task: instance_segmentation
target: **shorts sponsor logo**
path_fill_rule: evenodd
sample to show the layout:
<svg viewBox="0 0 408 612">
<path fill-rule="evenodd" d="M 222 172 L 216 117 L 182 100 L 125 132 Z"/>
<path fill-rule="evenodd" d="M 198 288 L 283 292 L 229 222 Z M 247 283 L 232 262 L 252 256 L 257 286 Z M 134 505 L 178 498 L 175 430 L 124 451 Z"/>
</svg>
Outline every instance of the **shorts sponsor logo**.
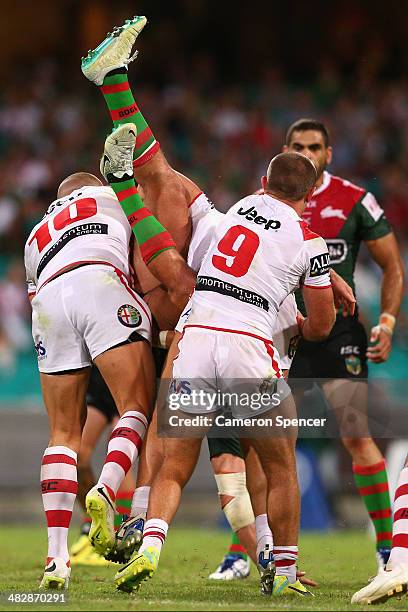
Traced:
<svg viewBox="0 0 408 612">
<path fill-rule="evenodd" d="M 360 355 L 360 347 L 358 346 L 346 345 L 348 346 L 342 346 L 340 352 L 340 354 L 344 356 L 355 355 Z"/>
<path fill-rule="evenodd" d="M 191 381 L 173 379 L 170 384 L 169 391 L 169 393 L 182 394 L 186 394 L 191 395 L 192 391 L 191 386 Z"/>
<path fill-rule="evenodd" d="M 242 288 L 223 280 L 208 276 L 198 276 L 195 291 L 209 291 L 232 297 L 241 301 L 258 307 L 268 312 L 269 310 L 269 303 L 265 298 L 254 292 Z"/>
<path fill-rule="evenodd" d="M 120 306 L 117 312 L 117 316 L 120 323 L 125 326 L 131 328 L 138 327 L 142 321 L 142 317 L 140 313 L 134 306 L 127 304 Z"/>
<path fill-rule="evenodd" d="M 360 358 L 354 355 L 349 356 L 345 358 L 345 363 L 347 371 L 351 374 L 355 376 L 356 376 L 360 375 L 362 371 L 362 367 L 361 360 Z"/>
<path fill-rule="evenodd" d="M 330 261 L 332 265 L 342 263 L 346 259 L 348 252 L 348 247 L 346 241 L 343 239 L 326 239 L 326 243 L 329 251 Z"/>
<path fill-rule="evenodd" d="M 41 340 L 36 344 L 35 345 L 35 349 L 37 353 L 37 357 L 38 361 L 40 361 L 46 359 L 46 349 L 44 346 L 42 341 Z"/>
<path fill-rule="evenodd" d="M 330 258 L 328 253 L 323 253 L 323 254 L 310 258 L 310 277 L 317 277 L 328 273 L 330 266 Z"/>
</svg>

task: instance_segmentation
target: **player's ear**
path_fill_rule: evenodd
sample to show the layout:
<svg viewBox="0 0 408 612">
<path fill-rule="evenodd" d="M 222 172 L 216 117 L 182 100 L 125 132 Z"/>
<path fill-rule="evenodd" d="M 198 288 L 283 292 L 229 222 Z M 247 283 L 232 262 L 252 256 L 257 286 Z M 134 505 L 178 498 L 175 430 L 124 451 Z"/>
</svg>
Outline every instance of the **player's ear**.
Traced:
<svg viewBox="0 0 408 612">
<path fill-rule="evenodd" d="M 327 149 L 326 156 L 326 164 L 329 165 L 330 165 L 332 161 L 333 151 L 332 147 L 330 145 Z"/>
<path fill-rule="evenodd" d="M 266 176 L 262 176 L 261 179 L 261 186 L 264 191 L 266 190 L 267 186 L 267 178 Z"/>
<path fill-rule="evenodd" d="M 287 145 L 286 144 L 282 146 L 282 152 L 288 152 L 289 149 Z"/>
</svg>

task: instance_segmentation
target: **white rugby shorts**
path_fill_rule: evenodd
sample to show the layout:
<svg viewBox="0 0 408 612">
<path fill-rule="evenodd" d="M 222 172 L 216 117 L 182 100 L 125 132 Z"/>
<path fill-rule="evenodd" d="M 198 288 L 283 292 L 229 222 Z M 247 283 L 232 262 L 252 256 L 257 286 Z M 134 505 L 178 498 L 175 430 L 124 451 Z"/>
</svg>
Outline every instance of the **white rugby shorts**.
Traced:
<svg viewBox="0 0 408 612">
<path fill-rule="evenodd" d="M 299 331 L 297 323 L 297 307 L 294 295 L 290 294 L 283 302 L 279 310 L 273 335 L 273 343 L 279 356 L 279 363 L 281 370 L 289 370 L 293 360 L 299 336 Z M 187 325 L 192 305 L 192 298 L 190 298 L 182 313 L 174 330 L 182 333 L 185 325 Z"/>
<path fill-rule="evenodd" d="M 151 341 L 151 316 L 148 306 L 130 287 L 126 275 L 112 266 L 98 264 L 81 267 L 63 274 L 42 287 L 32 301 L 32 334 L 37 354 L 39 371 L 45 373 L 50 373 L 90 366 L 93 359 L 108 349 L 127 340 L 134 331 L 147 340 Z"/>
<path fill-rule="evenodd" d="M 211 394 L 218 390 L 224 393 L 266 394 L 280 391 L 280 402 L 290 394 L 290 389 L 283 377 L 279 364 L 279 354 L 271 341 L 248 333 L 235 330 L 218 330 L 213 328 L 186 324 L 179 344 L 179 353 L 173 363 L 173 378 L 170 388 L 170 393 L 181 389 L 180 393 L 187 393 L 191 390 L 195 391 L 196 395 L 200 392 Z M 233 401 L 230 406 L 233 417 L 253 417 L 271 410 L 271 404 L 253 409 L 251 402 Z M 183 404 L 182 411 L 193 414 L 207 414 L 219 410 L 222 406 L 205 402 L 194 402 L 189 405 Z"/>
</svg>

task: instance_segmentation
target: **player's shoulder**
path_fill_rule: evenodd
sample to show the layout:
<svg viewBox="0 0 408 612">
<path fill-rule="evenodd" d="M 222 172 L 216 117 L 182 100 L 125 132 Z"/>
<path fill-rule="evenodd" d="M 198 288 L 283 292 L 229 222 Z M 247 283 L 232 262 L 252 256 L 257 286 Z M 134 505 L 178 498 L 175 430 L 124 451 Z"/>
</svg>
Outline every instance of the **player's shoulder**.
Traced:
<svg viewBox="0 0 408 612">
<path fill-rule="evenodd" d="M 328 192 L 337 196 L 337 197 L 341 196 L 351 200 L 356 203 L 362 199 L 367 192 L 365 188 L 361 187 L 350 181 L 341 177 L 334 175 L 330 175 L 330 183 L 328 187 Z"/>
<path fill-rule="evenodd" d="M 301 236 L 301 240 L 304 251 L 308 253 L 321 252 L 327 252 L 327 245 L 324 239 L 320 235 L 313 231 L 311 229 L 309 225 L 304 219 L 299 220 L 299 227 Z"/>
</svg>

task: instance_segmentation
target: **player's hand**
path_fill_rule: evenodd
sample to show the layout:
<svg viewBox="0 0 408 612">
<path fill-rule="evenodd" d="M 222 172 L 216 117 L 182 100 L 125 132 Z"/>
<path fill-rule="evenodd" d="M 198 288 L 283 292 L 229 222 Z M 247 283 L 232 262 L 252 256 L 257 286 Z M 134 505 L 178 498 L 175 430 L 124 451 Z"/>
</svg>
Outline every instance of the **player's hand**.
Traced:
<svg viewBox="0 0 408 612">
<path fill-rule="evenodd" d="M 345 280 L 333 270 L 331 268 L 330 275 L 334 298 L 335 306 L 337 310 L 343 307 L 343 317 L 354 315 L 355 311 L 356 301 L 355 297 L 351 288 Z"/>
<path fill-rule="evenodd" d="M 313 587 L 319 587 L 318 583 L 311 579 L 305 577 L 306 572 L 297 570 L 296 574 L 297 580 L 298 578 L 300 582 L 306 586 Z"/>
<path fill-rule="evenodd" d="M 392 347 L 392 335 L 384 330 L 378 325 L 372 328 L 370 337 L 370 341 L 373 345 L 369 347 L 366 354 L 370 362 L 377 363 L 382 363 L 386 361 L 389 357 Z"/>
</svg>

